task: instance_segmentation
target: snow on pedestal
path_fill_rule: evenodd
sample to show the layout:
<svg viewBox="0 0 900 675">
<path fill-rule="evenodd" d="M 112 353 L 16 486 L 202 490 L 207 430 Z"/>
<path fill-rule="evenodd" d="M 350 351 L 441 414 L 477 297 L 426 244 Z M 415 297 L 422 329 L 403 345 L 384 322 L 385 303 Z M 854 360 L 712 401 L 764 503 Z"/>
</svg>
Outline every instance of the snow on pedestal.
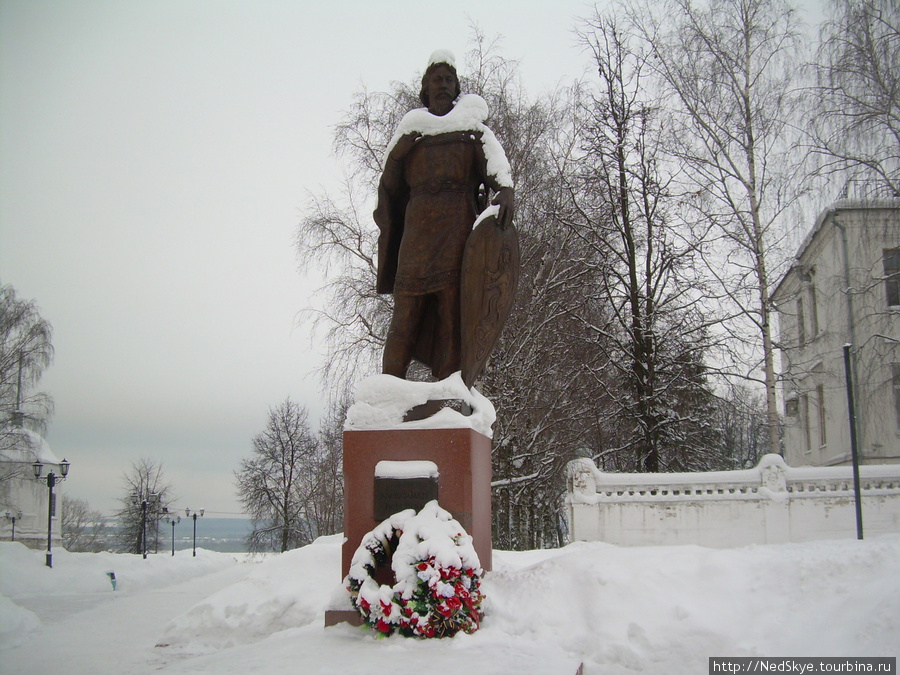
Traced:
<svg viewBox="0 0 900 675">
<path fill-rule="evenodd" d="M 412 382 L 389 375 L 375 375 L 359 383 L 355 389 L 355 403 L 349 408 L 344 431 L 402 429 L 427 429 L 470 428 L 489 438 L 492 438 L 492 426 L 496 418 L 495 410 L 491 402 L 477 391 L 466 387 L 460 373 L 456 372 L 446 379 L 436 382 Z M 428 419 L 404 422 L 405 413 L 415 407 L 426 403 L 430 400 L 460 400 L 471 407 L 472 415 L 465 415 L 451 408 L 443 408 Z"/>
<path fill-rule="evenodd" d="M 380 461 L 376 464 L 374 477 L 381 479 L 398 479 L 431 478 L 437 479 L 439 476 L 438 467 L 434 462 L 426 461 L 406 460 L 408 461 Z"/>
</svg>

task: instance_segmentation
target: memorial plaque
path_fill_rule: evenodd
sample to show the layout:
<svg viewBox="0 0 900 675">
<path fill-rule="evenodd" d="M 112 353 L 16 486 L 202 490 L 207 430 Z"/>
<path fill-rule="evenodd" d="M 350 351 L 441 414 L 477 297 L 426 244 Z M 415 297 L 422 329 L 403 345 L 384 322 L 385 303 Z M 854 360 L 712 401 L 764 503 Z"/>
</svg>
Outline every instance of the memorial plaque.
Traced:
<svg viewBox="0 0 900 675">
<path fill-rule="evenodd" d="M 436 477 L 390 478 L 374 477 L 374 516 L 377 521 L 382 521 L 399 512 L 410 508 L 419 511 L 430 501 L 438 499 L 438 481 Z"/>
</svg>

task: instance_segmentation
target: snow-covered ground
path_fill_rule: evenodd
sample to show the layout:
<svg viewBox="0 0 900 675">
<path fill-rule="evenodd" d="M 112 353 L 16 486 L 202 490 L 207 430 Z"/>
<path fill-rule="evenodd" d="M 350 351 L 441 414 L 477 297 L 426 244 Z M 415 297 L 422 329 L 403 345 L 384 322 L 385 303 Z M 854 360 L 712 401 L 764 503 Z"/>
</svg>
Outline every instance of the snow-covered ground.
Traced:
<svg viewBox="0 0 900 675">
<path fill-rule="evenodd" d="M 586 673 L 706 673 L 709 656 L 900 656 L 900 534 L 859 542 L 853 540 L 716 550 L 690 546 L 625 548 L 597 543 L 578 543 L 556 551 L 494 552 L 494 570 L 484 581 L 486 615 L 480 632 L 444 640 L 380 639 L 365 630 L 345 625 L 323 628 L 323 612 L 339 580 L 340 538 L 326 537 L 303 549 L 261 558 L 205 551 L 150 556 L 54 553 L 54 569 L 44 567 L 44 553 L 6 542 L 0 544 L 0 673 L 119 673 L 356 673 L 425 672 L 574 674 L 582 662 Z M 116 573 L 118 588 L 114 592 L 106 572 Z"/>
</svg>

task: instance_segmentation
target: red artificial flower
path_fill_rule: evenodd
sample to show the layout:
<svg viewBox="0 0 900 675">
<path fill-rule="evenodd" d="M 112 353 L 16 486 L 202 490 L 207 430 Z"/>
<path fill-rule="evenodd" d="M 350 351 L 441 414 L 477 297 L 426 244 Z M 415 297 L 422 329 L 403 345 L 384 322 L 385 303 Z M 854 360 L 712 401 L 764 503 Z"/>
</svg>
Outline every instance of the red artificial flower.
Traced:
<svg viewBox="0 0 900 675">
<path fill-rule="evenodd" d="M 458 610 L 462 607 L 462 603 L 460 599 L 455 596 L 451 596 L 453 597 L 448 598 L 446 602 L 447 606 L 452 610 Z"/>
<path fill-rule="evenodd" d="M 421 562 L 417 565 L 417 569 L 421 571 L 426 571 L 429 567 L 427 563 L 423 562 Z"/>
<path fill-rule="evenodd" d="M 379 619 L 376 625 L 376 629 L 386 634 L 391 632 L 391 626 L 382 619 Z"/>
</svg>

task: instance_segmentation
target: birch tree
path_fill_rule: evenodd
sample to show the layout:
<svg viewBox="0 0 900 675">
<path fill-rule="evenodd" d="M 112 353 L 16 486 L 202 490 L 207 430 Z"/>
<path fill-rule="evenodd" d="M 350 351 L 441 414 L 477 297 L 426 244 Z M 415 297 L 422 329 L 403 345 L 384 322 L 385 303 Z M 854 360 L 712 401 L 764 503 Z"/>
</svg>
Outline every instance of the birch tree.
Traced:
<svg viewBox="0 0 900 675">
<path fill-rule="evenodd" d="M 18 297 L 15 288 L 9 285 L 0 285 L 0 421 L 5 422 L 11 419 L 17 411 L 23 413 L 30 425 L 43 431 L 52 409 L 52 401 L 46 394 L 33 392 L 33 387 L 53 360 L 52 328 L 49 322 L 42 317 L 35 302 Z M 0 437 L 0 449 L 4 438 Z"/>
<path fill-rule="evenodd" d="M 41 316 L 35 302 L 19 298 L 13 286 L 0 284 L 0 454 L 19 451 L 22 444 L 29 444 L 28 450 L 36 453 L 31 436 L 16 427 L 23 426 L 40 432 L 45 429 L 53 407 L 51 399 L 48 395 L 32 390 L 53 359 L 52 328 L 48 321 Z M 10 483 L 13 479 L 22 478 L 31 470 L 18 462 L 0 462 L 0 505 L 7 504 Z"/>
<path fill-rule="evenodd" d="M 590 266 L 597 279 L 594 304 L 607 310 L 592 313 L 601 320 L 583 316 L 601 357 L 589 365 L 591 372 L 613 409 L 619 431 L 612 447 L 596 448 L 596 459 L 623 452 L 629 459 L 614 461 L 615 466 L 650 472 L 709 467 L 719 449 L 712 421 L 711 395 L 706 386 L 703 363 L 709 330 L 699 303 L 704 291 L 693 270 L 699 242 L 690 228 L 676 220 L 670 187 L 674 166 L 666 154 L 662 109 L 653 99 L 649 84 L 651 47 L 627 32 L 612 14 L 600 14 L 584 24 L 579 37 L 591 55 L 598 74 L 596 84 L 579 99 L 579 166 L 572 176 L 559 176 L 569 184 L 578 215 L 568 223 L 590 252 Z"/>
<path fill-rule="evenodd" d="M 887 189 L 868 196 L 890 197 L 900 195 L 900 5 L 894 0 L 832 0 L 831 17 L 822 27 L 815 68 L 817 82 L 810 90 L 810 104 L 816 112 L 808 117 L 812 151 L 822 160 L 818 171 L 827 175 L 838 173 L 859 184 L 880 184 Z"/>
<path fill-rule="evenodd" d="M 794 130 L 790 122 L 800 116 L 800 99 L 793 79 L 801 49 L 796 13 L 784 0 L 718 0 L 701 4 L 686 0 L 672 0 L 660 5 L 636 2 L 629 7 L 630 20 L 652 50 L 652 66 L 673 106 L 673 152 L 685 169 L 687 203 L 697 223 L 711 227 L 701 252 L 709 273 L 719 284 L 716 302 L 728 310 L 722 316 L 728 348 L 722 359 L 742 367 L 722 369 L 725 375 L 761 383 L 765 387 L 769 450 L 779 450 L 779 417 L 776 401 L 775 349 L 770 288 L 781 272 L 785 213 L 800 195 L 796 179 L 802 157 L 792 150 Z"/>
</svg>

